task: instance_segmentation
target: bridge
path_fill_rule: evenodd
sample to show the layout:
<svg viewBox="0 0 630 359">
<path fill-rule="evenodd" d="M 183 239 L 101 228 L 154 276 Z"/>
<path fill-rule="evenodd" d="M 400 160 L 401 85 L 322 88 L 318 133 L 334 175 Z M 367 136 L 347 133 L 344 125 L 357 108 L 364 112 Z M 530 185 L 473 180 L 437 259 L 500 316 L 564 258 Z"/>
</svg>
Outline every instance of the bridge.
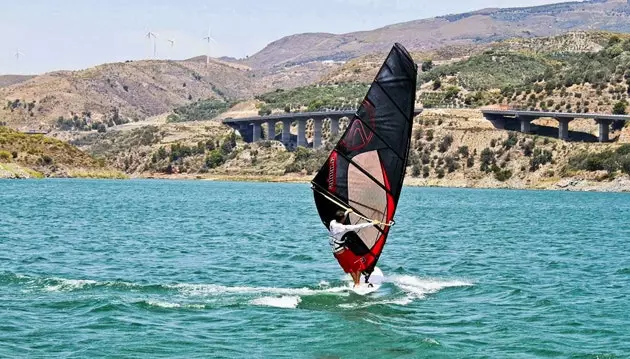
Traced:
<svg viewBox="0 0 630 359">
<path fill-rule="evenodd" d="M 291 139 L 290 127 L 293 122 L 297 121 L 298 128 L 296 142 L 297 146 L 307 146 L 306 133 L 306 124 L 308 120 L 313 120 L 314 131 L 312 144 L 314 149 L 322 146 L 322 125 L 325 120 L 330 121 L 330 130 L 332 135 L 337 135 L 339 131 L 339 121 L 343 118 L 352 118 L 355 114 L 357 110 L 343 110 L 337 111 L 300 112 L 277 114 L 266 116 L 259 116 L 233 119 L 233 118 L 223 119 L 223 124 L 227 125 L 239 131 L 244 140 L 248 142 L 256 142 L 261 140 L 262 136 L 262 124 L 267 123 L 267 139 L 276 139 L 275 125 L 279 122 L 283 123 L 280 139 L 283 144 L 288 145 L 292 142 Z M 414 116 L 416 116 L 422 112 L 422 109 L 415 109 Z"/>
<path fill-rule="evenodd" d="M 599 126 L 598 142 L 605 142 L 609 141 L 610 124 L 614 121 L 630 121 L 630 116 L 622 115 L 586 113 L 551 112 L 537 111 L 504 110 L 498 109 L 482 109 L 483 116 L 492 123 L 495 128 L 502 129 L 506 129 L 507 127 L 520 129 L 520 132 L 527 133 L 531 133 L 531 121 L 541 118 L 552 118 L 558 121 L 558 138 L 564 140 L 569 140 L 569 123 L 576 118 L 593 119 Z"/>
</svg>

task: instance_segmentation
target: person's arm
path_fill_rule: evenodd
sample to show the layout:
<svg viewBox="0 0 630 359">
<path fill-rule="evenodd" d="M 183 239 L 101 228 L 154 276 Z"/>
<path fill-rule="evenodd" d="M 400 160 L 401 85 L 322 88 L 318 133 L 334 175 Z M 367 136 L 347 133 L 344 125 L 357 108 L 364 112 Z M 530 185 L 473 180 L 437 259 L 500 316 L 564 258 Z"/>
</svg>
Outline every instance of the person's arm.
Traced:
<svg viewBox="0 0 630 359">
<path fill-rule="evenodd" d="M 343 225 L 344 229 L 344 232 L 355 231 L 357 231 L 366 228 L 371 227 L 380 223 L 381 222 L 376 221 L 372 221 L 372 222 L 365 223 L 353 225 Z"/>
</svg>

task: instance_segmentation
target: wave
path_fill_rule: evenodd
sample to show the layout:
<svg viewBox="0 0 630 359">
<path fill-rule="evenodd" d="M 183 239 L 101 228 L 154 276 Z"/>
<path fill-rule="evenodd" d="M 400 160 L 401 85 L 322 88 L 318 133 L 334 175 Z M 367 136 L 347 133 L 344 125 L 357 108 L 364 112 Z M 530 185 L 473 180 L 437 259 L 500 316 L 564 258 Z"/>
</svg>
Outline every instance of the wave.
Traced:
<svg viewBox="0 0 630 359">
<path fill-rule="evenodd" d="M 237 286 L 233 287 L 213 284 L 177 284 L 169 287 L 177 289 L 184 295 L 193 296 L 212 296 L 224 294 L 265 294 L 288 295 L 309 296 L 323 294 L 333 294 L 346 293 L 349 289 L 347 286 L 318 289 L 313 289 L 308 287 L 298 288 L 264 287 L 259 287 Z"/>
<path fill-rule="evenodd" d="M 145 305 L 151 307 L 155 307 L 167 309 L 176 309 L 180 308 L 195 309 L 205 309 L 207 305 L 203 304 L 184 304 L 171 302 L 152 300 L 145 301 L 141 301 L 140 304 Z"/>
<path fill-rule="evenodd" d="M 281 297 L 262 297 L 251 300 L 250 304 L 254 305 L 263 306 L 267 306 L 281 308 L 296 308 L 302 300 L 300 296 L 283 296 Z"/>
<path fill-rule="evenodd" d="M 129 292 L 133 292 L 136 299 L 132 302 L 137 303 L 138 296 L 159 294 L 169 298 L 164 300 L 160 298 L 140 301 L 146 306 L 169 309 L 188 308 L 202 309 L 217 305 L 252 305 L 285 308 L 297 308 L 305 297 L 317 297 L 326 296 L 332 299 L 308 300 L 307 307 L 318 304 L 315 303 L 324 301 L 340 308 L 363 308 L 375 305 L 393 305 L 404 306 L 446 288 L 472 286 L 473 282 L 462 280 L 446 280 L 434 278 L 425 278 L 409 275 L 393 275 L 385 277 L 384 286 L 392 285 L 399 290 L 384 295 L 378 291 L 358 301 L 352 296 L 351 283 L 345 277 L 342 285 L 334 286 L 323 280 L 318 283 L 316 287 L 289 288 L 256 286 L 228 286 L 217 284 L 199 284 L 187 283 L 165 284 L 145 284 L 128 282 L 119 280 L 111 281 L 100 281 L 89 279 L 70 279 L 55 277 L 41 278 L 4 272 L 0 274 L 0 284 L 15 284 L 27 286 L 27 290 L 50 292 L 66 292 L 96 290 L 100 288 Z M 350 298 L 339 301 L 339 297 Z M 193 300 L 198 303 L 185 303 Z M 198 304 L 201 299 L 205 304 Z"/>
<path fill-rule="evenodd" d="M 435 293 L 445 288 L 473 286 L 473 282 L 462 280 L 445 280 L 434 278 L 424 278 L 408 275 L 393 275 L 389 277 L 386 277 L 386 281 L 391 282 L 414 298 L 421 299 L 425 298 L 426 295 Z"/>
</svg>

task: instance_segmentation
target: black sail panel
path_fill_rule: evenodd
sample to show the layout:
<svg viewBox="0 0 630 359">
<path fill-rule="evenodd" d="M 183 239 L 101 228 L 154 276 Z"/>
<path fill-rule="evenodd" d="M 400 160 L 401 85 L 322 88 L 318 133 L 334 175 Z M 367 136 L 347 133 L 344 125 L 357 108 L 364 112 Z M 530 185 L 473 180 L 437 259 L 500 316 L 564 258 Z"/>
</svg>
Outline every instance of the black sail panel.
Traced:
<svg viewBox="0 0 630 359">
<path fill-rule="evenodd" d="M 352 208 L 355 212 L 350 215 L 349 222 L 354 224 L 364 222 L 368 219 L 377 220 L 387 223 L 393 220 L 405 173 L 411 135 L 415 101 L 417 66 L 402 45 L 395 44 L 388 55 L 355 115 L 348 123 L 347 128 L 324 164 L 312 181 L 316 206 L 323 223 L 327 228 L 337 209 Z M 390 226 L 375 226 L 360 231 L 349 248 L 359 255 L 365 255 L 370 273 L 374 268 L 384 246 Z"/>
</svg>

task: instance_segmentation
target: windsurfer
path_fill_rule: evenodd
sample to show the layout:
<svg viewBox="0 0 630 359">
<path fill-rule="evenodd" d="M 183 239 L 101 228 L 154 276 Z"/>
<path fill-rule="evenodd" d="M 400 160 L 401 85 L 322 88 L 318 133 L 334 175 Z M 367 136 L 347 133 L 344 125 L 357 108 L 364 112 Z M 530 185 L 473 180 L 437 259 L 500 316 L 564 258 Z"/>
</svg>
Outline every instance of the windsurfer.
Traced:
<svg viewBox="0 0 630 359">
<path fill-rule="evenodd" d="M 347 215 L 353 211 L 350 209 L 346 211 L 338 210 L 335 214 L 335 218 L 330 222 L 329 229 L 330 244 L 332 248 L 335 257 L 345 272 L 351 274 L 354 283 L 354 287 L 360 286 L 360 273 L 366 269 L 365 260 L 364 256 L 358 256 L 345 246 L 346 237 L 343 237 L 348 233 L 381 224 L 380 222 L 375 220 L 370 222 L 353 225 L 347 225 L 343 224 Z"/>
</svg>

